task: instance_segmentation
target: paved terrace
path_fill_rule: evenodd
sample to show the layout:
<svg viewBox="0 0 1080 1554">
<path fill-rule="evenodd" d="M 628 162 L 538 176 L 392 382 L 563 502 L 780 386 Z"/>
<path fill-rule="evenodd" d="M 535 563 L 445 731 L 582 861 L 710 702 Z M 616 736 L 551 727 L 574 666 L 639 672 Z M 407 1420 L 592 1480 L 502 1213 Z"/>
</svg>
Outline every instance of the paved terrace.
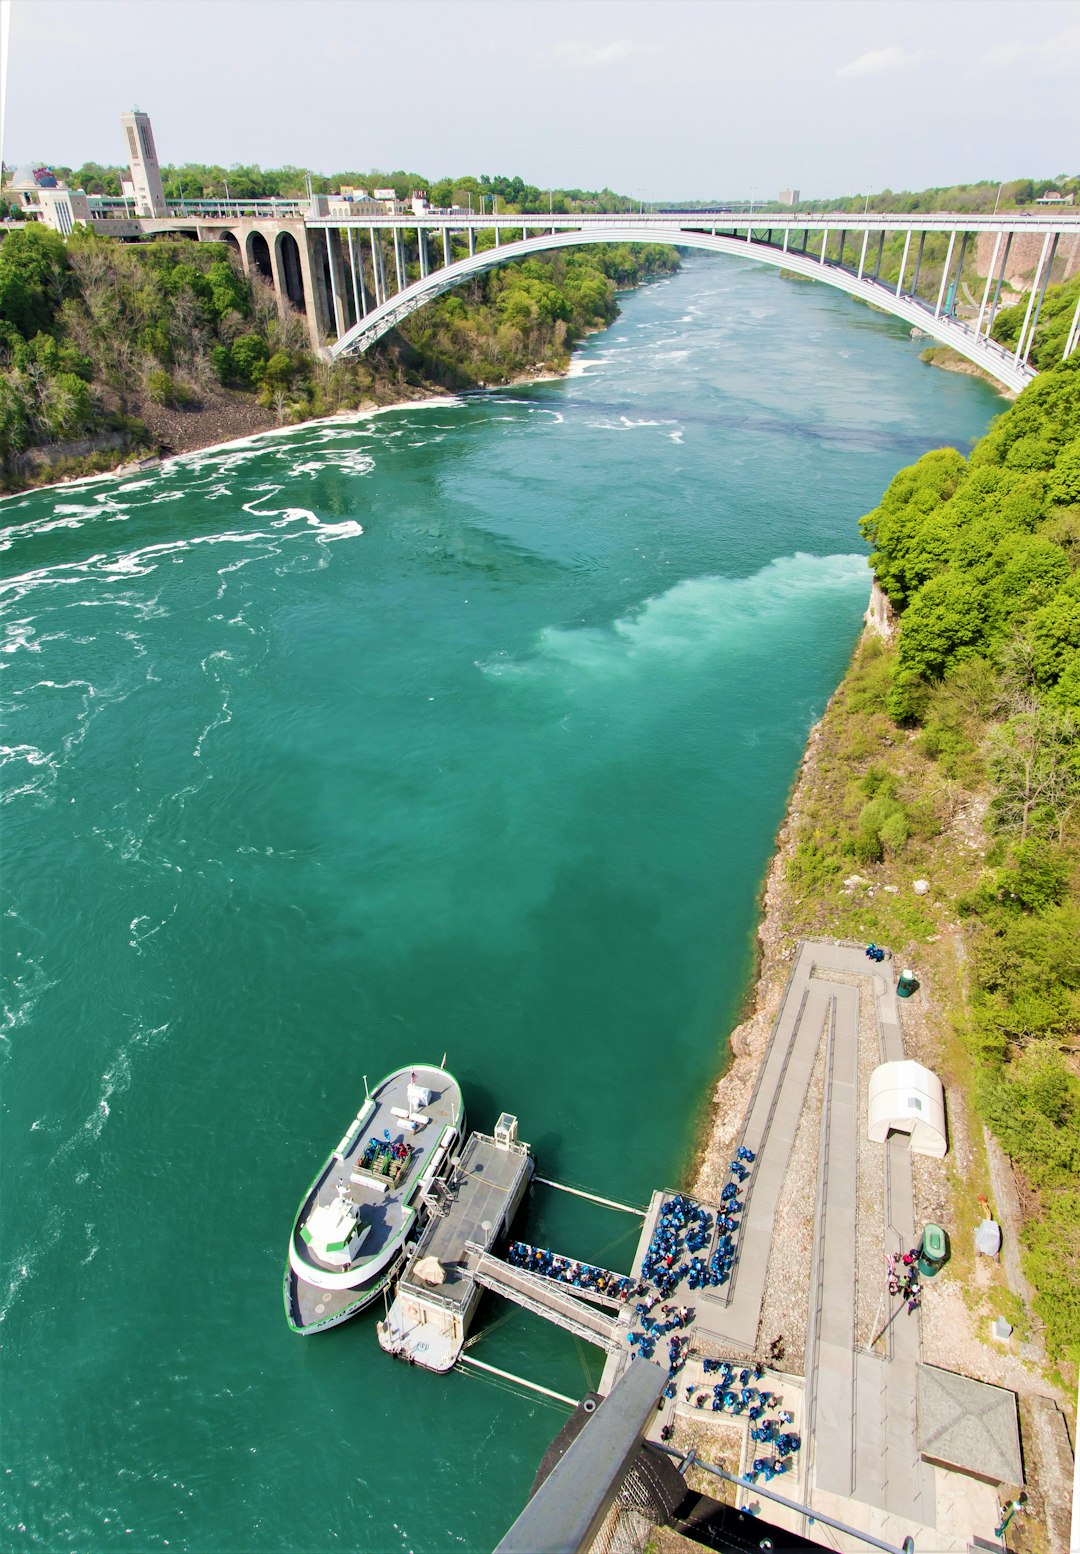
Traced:
<svg viewBox="0 0 1080 1554">
<path fill-rule="evenodd" d="M 777 1219 L 794 1142 L 824 1042 L 824 1091 L 821 1112 L 808 1326 L 801 1472 L 812 1504 L 850 1519 L 859 1501 L 867 1525 L 915 1533 L 917 1545 L 943 1549 L 957 1546 L 936 1529 L 935 1471 L 920 1457 L 916 1413 L 920 1344 L 918 1312 L 909 1315 L 902 1301 L 882 1310 L 883 1336 L 872 1350 L 860 1344 L 857 1329 L 857 1279 L 884 1284 L 884 1258 L 860 1269 L 857 1239 L 859 1152 L 874 1147 L 865 1140 L 860 1091 L 860 987 L 870 990 L 876 1025 L 875 1063 L 904 1057 L 892 962 L 874 966 L 861 949 L 809 941 L 800 948 L 757 1080 L 739 1142 L 754 1150 L 755 1162 L 744 1189 L 736 1268 L 728 1285 L 700 1292 L 680 1286 L 671 1298 L 697 1308 L 690 1331 L 694 1352 L 739 1358 L 763 1353 L 773 1334 L 760 1329 Z M 882 1254 L 914 1245 L 916 1232 L 909 1138 L 892 1133 L 885 1147 Z M 638 1272 L 665 1196 L 657 1192 L 651 1203 L 632 1267 Z M 608 1360 L 600 1390 L 606 1392 L 630 1362 L 625 1349 Z M 686 1412 L 684 1385 L 659 1422 Z M 774 1260 L 771 1277 L 805 1278 L 805 1268 L 784 1269 Z M 685 1378 L 697 1381 L 697 1363 L 692 1360 Z"/>
</svg>

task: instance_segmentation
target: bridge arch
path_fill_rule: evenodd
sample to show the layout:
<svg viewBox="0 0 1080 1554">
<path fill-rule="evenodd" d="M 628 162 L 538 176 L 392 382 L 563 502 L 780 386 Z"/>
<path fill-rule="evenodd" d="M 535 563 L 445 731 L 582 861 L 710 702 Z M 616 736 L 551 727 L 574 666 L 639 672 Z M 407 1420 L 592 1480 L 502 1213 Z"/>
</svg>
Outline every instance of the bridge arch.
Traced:
<svg viewBox="0 0 1080 1554">
<path fill-rule="evenodd" d="M 256 229 L 248 234 L 245 245 L 248 273 L 253 272 L 272 282 L 274 278 L 270 246 L 264 234 Z"/>
<path fill-rule="evenodd" d="M 285 294 L 289 302 L 302 311 L 307 311 L 303 273 L 299 244 L 291 232 L 279 232 L 275 239 L 278 268 Z"/>
<path fill-rule="evenodd" d="M 471 255 L 411 283 L 372 311 L 328 348 L 331 358 L 360 353 L 432 299 L 474 277 L 512 261 L 554 249 L 603 243 L 622 244 L 659 243 L 745 258 L 827 284 L 892 315 L 957 351 L 1006 387 L 1019 392 L 1034 376 L 1034 371 L 996 343 L 912 295 L 864 274 L 861 278 L 835 261 L 801 250 L 785 249 L 761 240 L 682 228 L 652 227 L 645 236 L 639 228 L 613 225 L 560 231 L 517 240 Z"/>
</svg>

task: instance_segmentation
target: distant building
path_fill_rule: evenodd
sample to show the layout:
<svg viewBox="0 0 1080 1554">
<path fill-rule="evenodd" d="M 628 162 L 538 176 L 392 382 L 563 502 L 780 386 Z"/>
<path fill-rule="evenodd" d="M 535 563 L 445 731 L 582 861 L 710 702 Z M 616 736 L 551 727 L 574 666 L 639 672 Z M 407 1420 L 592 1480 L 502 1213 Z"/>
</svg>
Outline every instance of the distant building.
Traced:
<svg viewBox="0 0 1080 1554">
<path fill-rule="evenodd" d="M 76 224 L 89 225 L 91 221 L 90 207 L 86 194 L 81 190 L 71 190 L 61 184 L 55 187 L 43 187 L 38 192 L 41 221 L 66 237 L 70 235 Z"/>
<path fill-rule="evenodd" d="M 798 204 L 801 192 L 797 189 L 787 189 L 780 191 L 778 198 L 781 205 L 789 207 L 793 207 Z"/>
<path fill-rule="evenodd" d="M 1074 197 L 1072 193 L 1067 194 L 1054 190 L 1050 190 L 1037 198 L 1035 203 L 1044 206 L 1051 205 L 1074 204 Z"/>
<path fill-rule="evenodd" d="M 121 123 L 127 136 L 131 182 L 134 188 L 137 215 L 144 217 L 165 218 L 169 213 L 164 193 L 149 116 L 143 112 L 136 110 L 121 115 Z"/>
<path fill-rule="evenodd" d="M 38 220 L 65 236 L 70 235 L 76 224 L 88 224 L 91 219 L 89 203 L 84 192 L 70 190 L 47 166 L 35 167 L 27 165 L 16 171 L 7 190 L 12 201 L 27 218 Z"/>
</svg>

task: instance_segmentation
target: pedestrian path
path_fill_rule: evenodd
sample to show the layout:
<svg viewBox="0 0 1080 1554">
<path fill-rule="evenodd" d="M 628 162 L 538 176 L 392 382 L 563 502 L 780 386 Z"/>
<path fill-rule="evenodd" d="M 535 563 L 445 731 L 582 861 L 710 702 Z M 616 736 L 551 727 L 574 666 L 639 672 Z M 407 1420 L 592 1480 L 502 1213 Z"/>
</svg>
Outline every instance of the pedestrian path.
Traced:
<svg viewBox="0 0 1080 1554">
<path fill-rule="evenodd" d="M 816 1459 L 816 1479 L 820 1486 L 838 1494 L 851 1495 L 855 1485 L 856 1400 L 855 1391 L 855 1294 L 857 1189 L 859 1016 L 857 988 L 834 983 L 828 1032 L 820 1139 L 817 1205 L 806 1359 L 810 1398 L 810 1433 L 814 1444 L 829 1443 Z"/>
</svg>

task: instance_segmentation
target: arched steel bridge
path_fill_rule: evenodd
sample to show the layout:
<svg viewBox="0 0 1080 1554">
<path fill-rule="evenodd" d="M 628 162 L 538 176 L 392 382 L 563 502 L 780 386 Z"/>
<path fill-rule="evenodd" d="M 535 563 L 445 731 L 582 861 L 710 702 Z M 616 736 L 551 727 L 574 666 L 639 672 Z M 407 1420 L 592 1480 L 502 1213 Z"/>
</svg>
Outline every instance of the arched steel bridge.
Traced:
<svg viewBox="0 0 1080 1554">
<path fill-rule="evenodd" d="M 828 284 L 895 316 L 962 355 L 1006 387 L 1018 392 L 1036 375 L 1028 359 L 1046 289 L 1062 243 L 1074 268 L 1080 239 L 1080 214 L 1057 212 L 1034 215 L 878 214 L 755 215 L 751 212 L 694 212 L 565 217 L 479 216 L 457 211 L 376 218 L 309 218 L 305 224 L 313 239 L 321 231 L 325 235 L 327 291 L 338 338 L 327 349 L 332 358 L 361 353 L 429 300 L 478 275 L 511 261 L 557 248 L 599 243 L 657 242 L 746 258 Z M 1033 274 L 1022 329 L 1015 348 L 1004 348 L 989 337 L 1017 239 L 1030 259 L 1019 266 Z M 956 303 L 975 242 L 989 253 L 976 317 L 967 322 L 956 316 Z M 927 236 L 937 233 L 948 237 L 947 254 L 935 301 L 917 294 Z M 880 274 L 886 234 L 905 234 L 899 279 L 885 282 Z M 408 282 L 404 233 L 413 234 L 421 277 Z M 451 261 L 450 234 L 467 233 L 470 255 Z M 1080 301 L 1063 352 L 1067 358 L 1080 344 Z M 395 291 L 387 285 L 386 233 L 392 242 Z M 493 230 L 496 245 L 477 251 L 476 235 Z M 442 250 L 442 264 L 432 262 L 432 248 Z M 368 245 L 367 279 L 363 248 Z"/>
</svg>

